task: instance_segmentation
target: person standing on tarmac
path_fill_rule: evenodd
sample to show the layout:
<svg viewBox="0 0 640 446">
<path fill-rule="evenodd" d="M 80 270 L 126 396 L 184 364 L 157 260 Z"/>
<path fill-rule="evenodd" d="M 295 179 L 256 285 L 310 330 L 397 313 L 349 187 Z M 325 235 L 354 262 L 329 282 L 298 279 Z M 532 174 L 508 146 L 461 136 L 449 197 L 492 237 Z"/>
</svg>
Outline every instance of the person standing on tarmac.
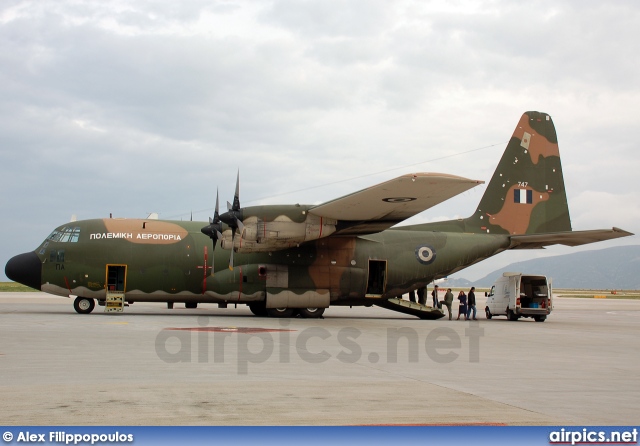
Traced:
<svg viewBox="0 0 640 446">
<path fill-rule="evenodd" d="M 477 320 L 476 313 L 476 304 L 475 291 L 475 287 L 471 287 L 471 288 L 468 295 L 468 307 L 466 317 L 467 320 L 471 319 L 471 313 L 473 309 L 473 320 Z"/>
<path fill-rule="evenodd" d="M 447 307 L 449 316 L 449 320 L 452 320 L 452 310 L 453 296 L 451 288 L 448 288 L 446 294 L 445 293 L 443 304 Z"/>
<path fill-rule="evenodd" d="M 459 320 L 461 315 L 463 315 L 466 321 L 467 315 L 467 297 L 465 293 L 461 290 L 457 298 L 459 301 L 459 310 L 457 320 Z"/>
<path fill-rule="evenodd" d="M 438 285 L 434 285 L 434 288 L 431 294 L 433 302 L 433 306 L 434 308 L 438 308 Z"/>
</svg>

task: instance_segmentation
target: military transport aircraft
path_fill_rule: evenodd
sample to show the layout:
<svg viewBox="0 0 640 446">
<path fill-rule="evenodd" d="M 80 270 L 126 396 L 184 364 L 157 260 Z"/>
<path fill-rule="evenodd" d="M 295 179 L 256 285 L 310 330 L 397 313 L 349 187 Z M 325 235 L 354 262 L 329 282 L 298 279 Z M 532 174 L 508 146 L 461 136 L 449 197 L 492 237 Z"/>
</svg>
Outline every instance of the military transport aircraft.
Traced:
<svg viewBox="0 0 640 446">
<path fill-rule="evenodd" d="M 398 223 L 483 182 L 446 174 L 420 173 L 405 175 L 320 205 L 280 205 L 240 207 L 238 181 L 233 204 L 228 203 L 228 211 L 220 215 L 217 198 L 215 213 L 208 223 L 115 218 L 78 221 L 57 227 L 35 251 L 14 256 L 4 268 L 9 279 L 48 293 L 75 298 L 74 307 L 78 313 L 91 313 L 96 302 L 114 313 L 135 302 L 166 302 L 170 309 L 176 303 L 184 303 L 187 308 L 196 308 L 198 303 L 216 303 L 223 308 L 230 304 L 246 304 L 254 314 L 276 317 L 320 317 L 329 305 L 376 305 L 427 319 L 442 318 L 442 310 L 396 298 L 505 250 L 540 248 L 555 244 L 574 246 L 632 235 L 622 229 L 572 231 L 555 128 L 549 114 L 527 111 L 520 119 L 497 168 L 475 212 L 469 218 L 393 228 Z"/>
</svg>

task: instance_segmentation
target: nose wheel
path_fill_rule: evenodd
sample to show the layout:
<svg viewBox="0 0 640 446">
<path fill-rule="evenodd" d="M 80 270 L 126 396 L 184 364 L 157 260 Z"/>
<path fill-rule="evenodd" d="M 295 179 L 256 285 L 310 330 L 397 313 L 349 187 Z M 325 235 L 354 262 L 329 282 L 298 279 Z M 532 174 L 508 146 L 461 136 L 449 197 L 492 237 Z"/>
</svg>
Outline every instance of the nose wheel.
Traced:
<svg viewBox="0 0 640 446">
<path fill-rule="evenodd" d="M 77 297 L 74 301 L 74 308 L 77 313 L 82 314 L 88 314 L 92 312 L 95 307 L 95 300 L 91 298 Z"/>
</svg>

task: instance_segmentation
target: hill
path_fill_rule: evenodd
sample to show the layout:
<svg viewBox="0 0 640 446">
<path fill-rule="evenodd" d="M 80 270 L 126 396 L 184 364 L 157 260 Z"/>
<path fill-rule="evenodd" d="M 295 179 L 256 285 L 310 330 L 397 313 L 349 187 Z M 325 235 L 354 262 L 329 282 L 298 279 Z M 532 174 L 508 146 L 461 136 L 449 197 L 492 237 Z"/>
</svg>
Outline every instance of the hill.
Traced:
<svg viewBox="0 0 640 446">
<path fill-rule="evenodd" d="M 504 271 L 542 274 L 552 278 L 554 288 L 587 289 L 622 289 L 633 290 L 640 289 L 640 245 L 628 246 L 614 247 L 600 250 L 586 251 L 571 254 L 537 259 L 514 263 L 493 272 L 478 280 L 474 281 L 474 286 L 485 287 L 490 287 Z M 460 278 L 455 281 L 467 280 Z"/>
</svg>

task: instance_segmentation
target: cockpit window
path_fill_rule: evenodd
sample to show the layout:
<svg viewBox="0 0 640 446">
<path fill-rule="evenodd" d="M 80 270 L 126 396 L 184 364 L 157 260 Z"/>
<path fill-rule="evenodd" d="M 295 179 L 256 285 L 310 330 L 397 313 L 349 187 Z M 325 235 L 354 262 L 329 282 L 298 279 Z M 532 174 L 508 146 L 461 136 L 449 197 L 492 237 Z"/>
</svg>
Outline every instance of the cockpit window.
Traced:
<svg viewBox="0 0 640 446">
<path fill-rule="evenodd" d="M 80 230 L 80 228 L 79 227 L 75 227 L 70 235 L 70 237 L 69 241 L 72 242 L 77 242 L 79 238 Z"/>
<path fill-rule="evenodd" d="M 64 227 L 59 230 L 54 230 L 51 234 L 47 239 L 47 240 L 55 242 L 61 242 L 63 243 L 68 242 L 77 242 L 79 238 L 80 231 L 80 227 Z"/>
</svg>

